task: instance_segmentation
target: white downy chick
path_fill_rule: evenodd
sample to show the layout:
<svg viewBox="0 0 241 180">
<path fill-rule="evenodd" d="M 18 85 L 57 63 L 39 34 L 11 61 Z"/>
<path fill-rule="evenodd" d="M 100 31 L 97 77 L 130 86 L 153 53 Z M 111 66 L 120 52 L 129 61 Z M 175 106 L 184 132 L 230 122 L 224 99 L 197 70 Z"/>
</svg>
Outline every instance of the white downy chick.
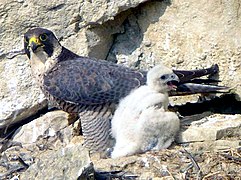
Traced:
<svg viewBox="0 0 241 180">
<path fill-rule="evenodd" d="M 168 96 L 168 91 L 175 89 L 179 80 L 176 74 L 174 74 L 172 70 L 163 65 L 158 65 L 150 70 L 147 75 L 147 85 L 142 86 L 134 90 L 127 96 L 121 100 L 113 117 L 112 122 L 112 134 L 116 141 L 111 157 L 114 158 L 141 153 L 151 150 L 158 150 L 168 148 L 174 140 L 175 135 L 179 130 L 180 122 L 178 116 L 173 112 L 168 112 L 167 109 L 169 103 Z"/>
</svg>

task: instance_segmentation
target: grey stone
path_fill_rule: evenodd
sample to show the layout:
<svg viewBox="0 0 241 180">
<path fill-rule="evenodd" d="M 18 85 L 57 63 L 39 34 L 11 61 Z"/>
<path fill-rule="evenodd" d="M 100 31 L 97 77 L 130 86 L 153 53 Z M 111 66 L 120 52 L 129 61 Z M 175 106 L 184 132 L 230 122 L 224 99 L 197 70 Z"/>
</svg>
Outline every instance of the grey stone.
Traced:
<svg viewBox="0 0 241 180">
<path fill-rule="evenodd" d="M 60 111 L 55 111 L 49 112 L 41 117 L 34 120 L 29 123 L 24 125 L 17 130 L 13 136 L 13 141 L 22 143 L 24 145 L 32 144 L 37 142 L 41 138 L 51 138 L 56 137 L 61 138 L 61 142 L 64 144 L 68 144 L 70 141 L 72 137 L 72 131 L 71 127 L 68 127 L 69 123 L 68 118 L 68 113 L 58 110 Z"/>
<path fill-rule="evenodd" d="M 22 41 L 22 37 L 23 33 L 31 27 L 37 26 L 49 28 L 55 32 L 59 38 L 67 39 L 72 36 L 78 34 L 79 29 L 89 24 L 96 24 L 96 25 L 105 23 L 107 21 L 112 20 L 120 13 L 130 8 L 136 7 L 141 3 L 148 0 L 135 0 L 113 1 L 104 0 L 96 1 L 79 1 L 75 0 L 73 1 L 69 0 L 65 1 L 64 0 L 58 1 L 50 1 L 47 3 L 44 1 L 39 1 L 35 0 L 31 1 L 24 1 L 24 3 L 20 3 L 16 1 L 12 0 L 8 1 L 4 0 L 1 2 L 0 9 L 1 20 L 0 23 L 1 27 L 0 32 L 0 40 L 1 42 L 0 47 L 3 51 L 3 53 L 7 53 L 13 49 L 20 49 L 23 45 Z M 80 45 L 81 39 L 75 39 L 75 43 Z M 14 28 L 12 27 L 14 24 Z"/>
<path fill-rule="evenodd" d="M 231 140 L 222 140 L 210 141 L 198 142 L 190 143 L 189 145 L 189 149 L 196 151 L 194 150 L 200 151 L 198 150 L 207 151 L 222 151 L 231 149 L 240 148 L 241 146 L 241 140 L 229 139 Z"/>
<path fill-rule="evenodd" d="M 192 142 L 209 141 L 213 141 L 225 138 L 234 137 L 239 137 L 241 134 L 241 115 L 222 115 L 217 114 L 207 117 L 203 118 L 200 120 L 192 122 L 190 126 L 186 128 L 186 127 L 182 128 L 177 138 L 177 142 L 181 143 Z"/>
<path fill-rule="evenodd" d="M 47 102 L 44 96 L 40 91 L 38 87 L 33 83 L 30 71 L 30 68 L 26 62 L 25 63 L 26 59 L 22 57 L 18 57 L 13 60 L 0 61 L 0 107 L 1 105 L 0 112 L 0 129 L 6 128 L 17 122 L 22 120 L 34 114 L 39 110 L 47 106 Z"/>
<path fill-rule="evenodd" d="M 76 179 L 81 175 L 85 168 L 89 166 L 91 162 L 90 159 L 88 151 L 80 144 L 69 144 L 67 147 L 61 148 L 57 150 L 43 152 L 40 156 L 36 157 L 35 162 L 35 163 L 28 168 L 20 177 L 22 179 L 40 179 L 51 180 L 53 179 L 60 180 L 64 179 L 69 180 Z"/>
<path fill-rule="evenodd" d="M 89 22 L 89 23 L 93 22 L 97 24 L 97 23 L 101 24 L 109 20 L 113 20 L 115 16 L 121 12 L 126 10 L 137 6 L 141 3 L 148 1 L 146 0 L 131 0 L 115 1 L 111 0 L 109 1 L 104 0 L 100 1 L 83 1 L 82 5 L 80 9 L 80 15 L 83 19 L 84 22 Z"/>
</svg>

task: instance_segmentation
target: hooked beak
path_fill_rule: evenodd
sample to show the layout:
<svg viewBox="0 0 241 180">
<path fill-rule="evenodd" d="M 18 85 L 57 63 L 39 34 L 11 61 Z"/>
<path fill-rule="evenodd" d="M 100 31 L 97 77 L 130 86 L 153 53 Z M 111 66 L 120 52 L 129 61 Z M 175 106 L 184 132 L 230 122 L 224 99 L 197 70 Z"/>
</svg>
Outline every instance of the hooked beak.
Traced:
<svg viewBox="0 0 241 180">
<path fill-rule="evenodd" d="M 39 39 L 38 37 L 32 37 L 29 41 L 28 47 L 30 47 L 34 53 L 37 49 L 39 48 L 37 47 L 42 47 L 43 45 Z"/>
</svg>

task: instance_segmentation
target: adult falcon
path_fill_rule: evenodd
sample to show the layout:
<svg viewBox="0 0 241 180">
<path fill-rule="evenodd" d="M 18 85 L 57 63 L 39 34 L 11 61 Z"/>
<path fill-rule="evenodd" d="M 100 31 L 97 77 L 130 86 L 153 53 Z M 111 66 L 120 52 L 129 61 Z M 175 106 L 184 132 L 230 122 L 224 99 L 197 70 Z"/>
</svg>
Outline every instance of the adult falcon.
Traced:
<svg viewBox="0 0 241 180">
<path fill-rule="evenodd" d="M 110 120 L 116 105 L 120 99 L 129 94 L 131 90 L 136 88 L 146 83 L 146 72 L 138 71 L 113 63 L 102 60 L 97 60 L 86 57 L 80 56 L 74 53 L 61 45 L 53 33 L 49 30 L 41 28 L 34 28 L 27 31 L 24 35 L 24 46 L 25 52 L 30 60 L 31 69 L 34 77 L 48 100 L 54 103 L 56 107 L 60 108 L 65 111 L 71 113 L 79 113 L 80 117 L 82 130 L 85 141 L 84 145 L 92 151 L 105 151 L 109 144 Z M 190 71 L 173 71 L 179 76 L 180 82 L 176 92 L 172 92 L 171 95 L 180 94 L 185 94 L 215 92 L 227 91 L 227 87 L 210 85 L 205 84 L 207 80 L 195 80 L 195 78 L 215 73 L 219 70 L 216 64 L 210 68 L 206 69 Z"/>
</svg>

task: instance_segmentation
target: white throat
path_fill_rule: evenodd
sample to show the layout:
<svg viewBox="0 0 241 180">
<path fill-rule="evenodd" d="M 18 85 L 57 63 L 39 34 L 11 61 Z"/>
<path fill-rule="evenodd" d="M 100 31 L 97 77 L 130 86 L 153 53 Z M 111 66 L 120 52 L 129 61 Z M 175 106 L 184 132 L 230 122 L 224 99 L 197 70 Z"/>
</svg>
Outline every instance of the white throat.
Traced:
<svg viewBox="0 0 241 180">
<path fill-rule="evenodd" d="M 37 78 L 42 75 L 43 75 L 44 71 L 45 71 L 45 62 L 47 61 L 48 55 L 41 49 L 38 50 L 34 53 L 30 48 L 30 62 L 32 73 L 36 78 L 37 75 Z"/>
<path fill-rule="evenodd" d="M 30 48 L 30 61 L 32 72 L 33 75 L 38 78 L 39 77 L 45 75 L 43 74 L 51 70 L 52 68 L 58 61 L 57 59 L 60 54 L 62 50 L 62 46 L 60 45 L 55 48 L 51 57 L 48 57 L 48 55 L 41 47 L 35 52 L 33 52 Z"/>
</svg>

